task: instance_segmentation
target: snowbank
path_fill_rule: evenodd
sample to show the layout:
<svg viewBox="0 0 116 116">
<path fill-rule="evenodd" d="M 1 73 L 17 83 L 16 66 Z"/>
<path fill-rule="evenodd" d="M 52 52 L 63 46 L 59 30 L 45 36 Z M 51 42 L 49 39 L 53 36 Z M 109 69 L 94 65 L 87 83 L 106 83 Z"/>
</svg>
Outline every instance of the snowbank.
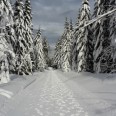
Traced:
<svg viewBox="0 0 116 116">
<path fill-rule="evenodd" d="M 68 87 L 72 90 L 74 94 L 76 99 L 78 99 L 79 103 L 81 103 L 81 104 L 86 111 L 90 113 L 88 114 L 91 116 L 116 116 L 116 74 L 100 74 L 82 73 L 79 74 L 74 72 L 67 73 L 63 73 L 59 71 L 57 74 Z"/>
<path fill-rule="evenodd" d="M 11 82 L 10 82 L 6 84 L 1 84 L 0 87 L 0 108 L 4 106 L 6 102 L 21 91 L 27 87 L 36 80 L 36 75 L 33 75 L 33 78 L 30 74 L 30 76 L 22 76 L 14 75 L 10 75 L 11 77 Z"/>
</svg>

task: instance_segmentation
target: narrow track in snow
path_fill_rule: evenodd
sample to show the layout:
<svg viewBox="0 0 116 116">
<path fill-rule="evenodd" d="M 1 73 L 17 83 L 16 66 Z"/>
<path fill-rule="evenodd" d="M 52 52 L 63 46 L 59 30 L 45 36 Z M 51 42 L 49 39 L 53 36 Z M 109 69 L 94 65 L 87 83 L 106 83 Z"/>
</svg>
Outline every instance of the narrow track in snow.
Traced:
<svg viewBox="0 0 116 116">
<path fill-rule="evenodd" d="M 107 98 L 107 96 L 102 96 L 100 97 L 98 93 L 100 92 L 99 90 L 96 94 L 97 91 L 91 91 L 91 89 L 84 86 L 84 84 L 81 85 L 81 81 L 89 82 L 87 80 L 91 81 L 95 78 L 91 77 L 86 77 L 86 75 L 80 75 L 78 74 L 74 76 L 76 78 L 73 78 L 73 74 L 69 73 L 63 73 L 57 70 L 53 70 L 51 67 L 50 69 L 44 72 L 38 73 L 35 75 L 37 76 L 35 81 L 31 83 L 17 94 L 15 96 L 11 96 L 9 99 L 0 110 L 0 116 L 116 116 L 116 104 L 114 96 L 115 96 L 115 90 L 113 95 L 112 96 L 114 99 L 114 103 L 110 102 L 110 99 Z M 94 86 L 98 87 L 96 86 L 98 85 L 89 85 L 94 88 Z M 102 83 L 101 84 L 98 83 L 100 86 Z M 74 80 L 76 79 L 77 81 Z M 95 79 L 96 82 L 97 80 Z M 110 84 L 105 84 L 108 85 Z"/>
<path fill-rule="evenodd" d="M 78 100 L 75 99 L 71 90 L 69 90 L 67 86 L 63 83 L 53 70 L 52 69 L 49 71 L 45 71 L 47 72 L 43 73 L 42 77 L 37 79 L 36 82 L 33 83 L 17 95 L 13 98 L 7 104 L 0 112 L 0 116 L 88 116 L 87 112 L 84 111 L 83 107 L 81 107 L 78 101 Z"/>
</svg>

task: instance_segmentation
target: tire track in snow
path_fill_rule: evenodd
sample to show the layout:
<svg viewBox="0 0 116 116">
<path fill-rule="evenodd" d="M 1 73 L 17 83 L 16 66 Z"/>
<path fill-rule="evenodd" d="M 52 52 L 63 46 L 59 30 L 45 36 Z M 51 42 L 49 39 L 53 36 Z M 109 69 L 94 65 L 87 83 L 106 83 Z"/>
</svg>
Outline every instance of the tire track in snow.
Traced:
<svg viewBox="0 0 116 116">
<path fill-rule="evenodd" d="M 44 83 L 44 87 L 41 92 L 40 98 L 38 102 L 39 107 L 35 109 L 40 116 L 88 116 L 88 115 L 84 110 L 73 96 L 72 92 L 66 87 L 64 83 L 62 83 L 55 73 L 53 72 L 55 71 L 51 71 L 50 73 L 49 71 L 49 77 L 47 79 L 45 85 Z M 39 113 L 38 111 L 39 109 Z"/>
<path fill-rule="evenodd" d="M 2 110 L 2 112 L 0 112 L 0 116 L 88 116 L 88 115 L 80 105 L 78 101 L 74 98 L 73 93 L 67 87 L 59 78 L 53 70 L 49 70 L 51 71 L 46 71 L 42 73 L 42 75 L 41 79 L 39 78 L 37 78 L 35 82 L 31 85 L 29 86 L 11 100 Z"/>
</svg>

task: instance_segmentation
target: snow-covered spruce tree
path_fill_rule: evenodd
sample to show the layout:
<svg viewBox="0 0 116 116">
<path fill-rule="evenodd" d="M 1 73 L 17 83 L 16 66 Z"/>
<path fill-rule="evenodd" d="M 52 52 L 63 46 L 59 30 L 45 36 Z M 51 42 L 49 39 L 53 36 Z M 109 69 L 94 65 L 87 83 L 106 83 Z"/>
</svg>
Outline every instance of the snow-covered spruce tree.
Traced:
<svg viewBox="0 0 116 116">
<path fill-rule="evenodd" d="M 63 34 L 61 37 L 58 41 L 55 48 L 54 60 L 53 64 L 54 64 L 56 68 L 62 69 L 63 71 L 67 72 L 71 70 L 71 50 L 73 35 L 73 27 L 72 20 L 70 20 L 70 24 L 67 20 L 67 17 L 65 21 L 65 26 Z"/>
<path fill-rule="evenodd" d="M 35 66 L 36 70 L 38 70 L 43 71 L 46 67 L 46 63 L 43 49 L 43 42 L 40 28 L 37 33 L 35 38 L 34 43 L 35 51 L 34 49 L 35 53 Z"/>
<path fill-rule="evenodd" d="M 98 6 L 99 8 L 98 4 L 98 0 L 95 0 L 94 8 L 93 17 L 94 18 L 96 18 L 98 14 Z"/>
<path fill-rule="evenodd" d="M 5 0 L 1 0 L 0 3 L 0 71 L 1 69 L 0 74 L 0 83 L 6 83 L 10 81 L 9 74 L 9 66 L 12 64 L 10 64 L 14 57 L 15 57 L 11 43 L 12 38 L 11 37 L 13 36 L 10 36 L 6 27 L 11 27 L 9 30 L 10 32 L 12 28 L 13 21 L 12 18 L 12 9 L 10 4 L 9 1 Z"/>
<path fill-rule="evenodd" d="M 91 27 L 89 26 L 85 28 L 83 28 L 84 24 L 91 19 L 90 8 L 89 4 L 89 0 L 83 0 L 83 2 L 82 7 L 80 12 L 79 27 L 77 39 L 76 44 L 75 48 L 76 46 L 77 56 L 78 54 L 76 61 L 77 59 L 77 70 L 78 72 L 87 71 L 93 72 L 93 50 L 92 52 L 93 48 L 93 44 L 91 32 Z"/>
<path fill-rule="evenodd" d="M 10 43 L 13 47 L 14 49 L 15 42 L 15 38 L 16 40 L 14 31 L 13 26 L 14 26 L 13 15 L 14 15 L 11 4 L 10 5 L 9 0 L 1 0 L 1 5 L 0 3 L 1 7 L 1 10 L 0 8 L 1 12 L 1 17 L 3 18 L 0 19 L 1 21 L 1 26 L 3 26 L 6 32 L 5 32 L 7 36 L 7 38 L 6 38 L 9 44 Z"/>
<path fill-rule="evenodd" d="M 14 22 L 13 18 L 14 14 L 11 4 L 7 1 L 9 0 L 4 0 L 5 7 L 3 8 L 7 9 L 6 8 L 8 9 L 4 11 L 8 11 L 8 22 L 6 26 L 6 30 L 8 37 L 8 42 L 12 45 L 14 52 L 15 50 L 16 38 L 14 28 Z"/>
<path fill-rule="evenodd" d="M 30 74 L 32 67 L 30 63 L 31 59 L 30 61 L 30 56 L 29 45 L 26 40 L 25 37 L 25 31 L 24 16 L 24 5 L 22 0 L 17 0 L 15 3 L 15 11 L 14 16 L 15 24 L 14 28 L 15 26 L 15 31 L 17 39 L 16 48 L 16 58 L 17 56 L 16 63 L 16 73 L 21 75 L 28 74 L 26 75 Z M 30 65 L 30 69 L 29 67 Z"/>
<path fill-rule="evenodd" d="M 94 68 L 95 72 L 96 72 L 100 73 L 99 72 L 103 73 L 107 72 L 107 73 L 111 71 L 110 67 L 112 66 L 108 66 L 108 62 L 110 62 L 107 60 L 111 60 L 111 59 L 107 57 L 107 53 L 106 50 L 109 51 L 107 50 L 110 45 L 111 41 L 109 37 L 110 35 L 109 26 L 110 28 L 110 18 L 111 17 L 107 16 L 105 17 L 101 20 L 97 21 L 94 25 L 94 31 L 95 29 L 94 34 L 95 40 L 94 55 Z M 97 15 L 96 16 L 102 15 L 103 14 L 109 11 L 110 3 L 110 1 L 106 0 L 100 0 L 95 2 L 97 2 L 97 4 L 98 8 L 96 10 L 98 11 L 95 11 Z M 105 56 L 106 53 L 106 58 Z"/>
<path fill-rule="evenodd" d="M 14 26 L 13 15 L 14 15 L 11 5 L 8 0 L 1 0 L 1 5 L 0 3 L 1 7 L 1 17 L 0 21 L 1 25 L 0 23 L 2 29 L 2 31 L 4 27 L 5 34 L 5 38 L 8 43 L 11 44 L 11 45 L 13 49 L 13 51 L 15 51 L 15 47 L 16 39 L 14 30 Z M 8 59 L 10 71 L 14 71 L 13 61 L 14 62 L 10 57 L 10 54 L 8 57 Z"/>
<path fill-rule="evenodd" d="M 70 38 L 70 44 L 69 42 L 70 46 L 70 59 L 71 71 L 72 69 L 72 58 L 73 60 L 72 52 L 74 39 L 74 29 L 72 19 L 70 19 L 70 28 L 69 26 L 70 30 L 70 36 L 69 34 Z"/>
<path fill-rule="evenodd" d="M 25 31 L 25 36 L 24 36 L 27 43 L 28 49 L 27 47 L 27 51 L 31 51 L 29 52 L 28 53 L 28 54 L 29 59 L 28 57 L 27 62 L 28 70 L 30 70 L 32 73 L 32 64 L 34 61 L 33 62 L 34 58 L 33 60 L 34 51 L 33 46 L 32 31 L 32 20 L 31 5 L 30 0 L 26 0 L 25 3 L 24 19 Z"/>
<path fill-rule="evenodd" d="M 92 31 L 94 32 L 93 37 L 93 44 L 95 47 L 96 41 L 95 33 L 100 29 L 98 28 L 96 29 L 95 27 L 99 27 L 99 23 L 96 23 L 96 22 L 92 24 Z M 95 1 L 94 8 L 93 16 L 91 17 L 95 18 L 99 15 L 97 14 L 98 12 L 98 1 L 97 0 L 93 0 Z"/>
<path fill-rule="evenodd" d="M 69 29 L 70 31 L 70 36 L 71 40 L 70 38 L 71 44 L 72 47 L 73 41 L 74 29 L 72 19 L 70 19 Z"/>
<path fill-rule="evenodd" d="M 71 65 L 72 69 L 72 70 L 77 71 L 77 58 L 78 56 L 77 49 L 76 45 L 77 47 L 77 42 L 79 29 L 80 13 L 81 11 L 79 8 L 78 18 L 77 16 L 76 26 L 73 32 L 73 40 L 71 49 L 72 51 L 71 55 L 72 57 L 72 62 L 71 60 L 72 66 Z"/>
<path fill-rule="evenodd" d="M 14 52 L 11 45 L 7 42 L 5 37 L 5 33 L 0 33 L 0 83 L 8 83 L 10 81 L 9 70 L 9 58 L 10 56 L 10 60 L 14 60 L 15 56 Z"/>
<path fill-rule="evenodd" d="M 110 32 L 110 35 L 111 45 L 113 49 L 111 57 L 113 57 L 109 59 L 113 59 L 112 68 L 112 72 L 116 72 L 116 12 L 114 13 L 110 16 L 110 30 L 109 28 Z M 111 10 L 115 9 L 116 4 L 116 0 L 110 0 L 110 6 L 109 10 Z"/>
<path fill-rule="evenodd" d="M 61 47 L 61 69 L 65 72 L 69 72 L 71 69 L 71 52 L 72 38 L 72 31 L 73 29 L 72 24 L 70 24 L 67 20 L 67 19 L 66 17 L 64 32 L 62 36 Z"/>
<path fill-rule="evenodd" d="M 49 49 L 49 45 L 47 40 L 44 36 L 43 41 L 43 47 L 44 57 L 46 58 L 44 58 L 46 62 L 47 66 L 48 65 L 50 61 L 48 53 Z"/>
<path fill-rule="evenodd" d="M 53 61 L 54 68 L 59 68 L 60 69 L 61 68 L 60 63 L 61 65 L 60 61 L 61 63 L 61 40 L 60 38 L 56 44 L 55 48 L 55 52 L 54 56 Z M 61 36 L 61 38 L 62 38 L 62 37 Z"/>
</svg>

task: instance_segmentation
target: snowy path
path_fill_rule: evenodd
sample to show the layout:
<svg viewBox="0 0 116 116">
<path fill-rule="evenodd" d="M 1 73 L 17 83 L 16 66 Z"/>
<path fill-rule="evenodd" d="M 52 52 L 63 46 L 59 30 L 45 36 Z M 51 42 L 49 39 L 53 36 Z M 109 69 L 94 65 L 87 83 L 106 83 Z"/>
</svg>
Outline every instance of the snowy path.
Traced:
<svg viewBox="0 0 116 116">
<path fill-rule="evenodd" d="M 37 81 L 32 84 L 20 93 L 13 98 L 11 100 L 7 105 L 3 107 L 0 112 L 0 116 L 88 116 L 86 112 L 84 110 L 80 105 L 77 100 L 73 97 L 73 94 L 67 87 L 59 78 L 56 74 L 55 71 L 51 70 L 52 71 L 45 71 L 47 72 L 43 74 L 42 77 L 37 79 Z"/>
<path fill-rule="evenodd" d="M 13 97 L 4 105 L 2 109 L 0 109 L 0 116 L 115 116 L 116 112 L 116 107 L 112 107 L 109 103 L 104 100 L 101 99 L 101 100 L 94 94 L 84 88 L 80 85 L 70 80 L 69 83 L 64 79 L 68 78 L 66 77 L 62 74 L 61 74 L 57 71 L 55 71 L 51 69 L 52 70 L 46 71 L 40 75 L 42 76 L 41 77 L 37 77 L 36 81 L 32 83 L 23 90 Z M 113 113 L 112 111 L 110 108 L 110 106 L 113 110 Z"/>
</svg>

